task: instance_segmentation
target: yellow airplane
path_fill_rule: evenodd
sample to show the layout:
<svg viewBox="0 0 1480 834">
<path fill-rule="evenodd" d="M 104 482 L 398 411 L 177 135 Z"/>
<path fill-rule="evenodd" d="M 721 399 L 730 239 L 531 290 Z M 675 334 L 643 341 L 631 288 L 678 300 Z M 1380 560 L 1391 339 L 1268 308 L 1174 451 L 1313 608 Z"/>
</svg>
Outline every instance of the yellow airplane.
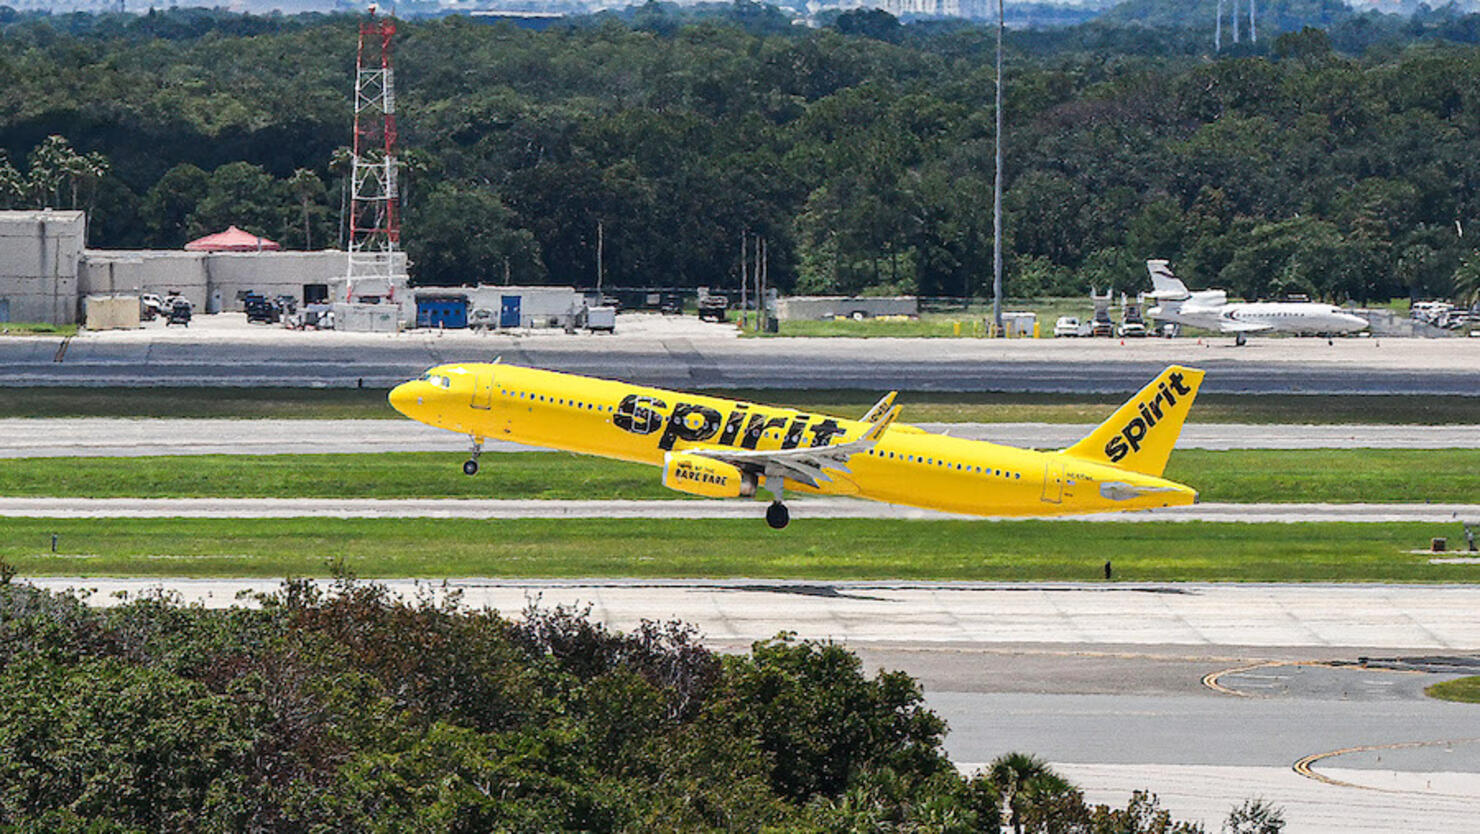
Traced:
<svg viewBox="0 0 1480 834">
<path fill-rule="evenodd" d="M 388 401 L 397 411 L 417 421 L 470 436 L 473 456 L 463 464 L 465 474 L 476 475 L 483 442 L 490 438 L 661 466 L 663 485 L 681 492 L 713 498 L 750 498 L 763 488 L 773 499 L 765 515 L 769 526 L 780 529 L 790 521 L 783 492 L 851 496 L 942 511 L 987 516 L 1032 516 L 1136 510 L 1195 503 L 1196 491 L 1160 477 L 1202 380 L 1202 370 L 1170 366 L 1081 441 L 1061 451 L 1041 452 L 951 437 L 895 422 L 900 410 L 893 391 L 857 420 L 498 363 L 443 364 L 391 390 Z"/>
</svg>

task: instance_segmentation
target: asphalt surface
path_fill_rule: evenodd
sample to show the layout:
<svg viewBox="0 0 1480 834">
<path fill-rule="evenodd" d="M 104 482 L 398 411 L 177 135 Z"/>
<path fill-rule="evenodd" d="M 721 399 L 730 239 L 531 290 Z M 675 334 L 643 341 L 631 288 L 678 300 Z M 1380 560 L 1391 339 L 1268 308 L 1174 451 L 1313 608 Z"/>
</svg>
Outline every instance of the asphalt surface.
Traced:
<svg viewBox="0 0 1480 834">
<path fill-rule="evenodd" d="M 829 388 L 1021 392 L 1130 393 L 1172 363 L 1190 364 L 1209 371 L 1202 390 L 1212 393 L 1262 393 L 1474 395 L 1480 390 L 1480 339 L 1341 339 L 1330 345 L 1320 339 L 1264 339 L 1236 349 L 1230 340 L 1039 340 L 796 338 L 737 339 L 732 327 L 650 317 L 622 317 L 616 337 L 554 334 L 480 335 L 467 332 L 388 334 L 301 333 L 242 325 L 238 316 L 203 317 L 189 330 L 86 333 L 66 341 L 50 338 L 0 338 L 0 385 L 347 386 L 389 386 L 442 362 L 494 360 L 676 388 Z"/>
<path fill-rule="evenodd" d="M 761 518 L 765 506 L 758 501 L 650 500 L 405 499 L 263 498 L 36 498 L 0 497 L 0 517 L 61 518 L 282 518 L 305 517 L 360 518 L 455 518 L 478 519 L 644 518 L 711 519 Z M 1006 517 L 1001 520 L 1032 519 L 1120 523 L 1190 521 L 1265 523 L 1329 522 L 1371 523 L 1386 522 L 1480 522 L 1480 504 L 1208 504 L 1143 511 L 1070 516 Z M 916 520 L 996 520 L 847 498 L 788 499 L 792 520 L 856 518 Z"/>
<path fill-rule="evenodd" d="M 1461 656 L 1480 664 L 1480 586 L 1289 585 L 1024 583 L 780 582 L 763 580 L 569 581 L 453 579 L 446 589 L 464 592 L 466 604 L 514 613 L 535 599 L 542 605 L 590 605 L 593 617 L 614 628 L 631 629 L 644 619 L 676 617 L 699 626 L 711 646 L 731 652 L 787 629 L 804 639 L 839 639 L 860 653 L 867 668 L 904 668 L 922 681 L 928 704 L 950 722 L 947 751 L 967 771 L 1011 749 L 1034 751 L 1083 787 L 1090 801 L 1124 805 L 1131 790 L 1150 788 L 1177 818 L 1199 820 L 1215 831 L 1233 805 L 1258 795 L 1282 807 L 1291 832 L 1464 831 L 1480 816 L 1480 744 L 1474 744 L 1480 707 L 1424 700 L 1421 685 L 1454 676 L 1354 667 L 1358 657 L 1427 659 Z M 272 580 L 60 579 L 37 580 L 43 587 L 93 589 L 93 604 L 107 605 L 161 586 L 189 601 L 214 606 L 236 604 L 238 592 L 272 590 Z M 1263 692 L 1232 694 L 1202 684 L 1205 675 L 1244 690 L 1277 680 Z M 1292 770 L 1295 760 L 1354 748 L 1313 763 L 1310 776 Z M 428 586 L 400 580 L 386 583 L 403 596 Z M 1417 741 L 1438 744 L 1384 749 Z"/>
<path fill-rule="evenodd" d="M 215 454 L 341 454 L 419 451 L 465 453 L 470 446 L 467 437 L 408 420 L 184 419 L 75 418 L 45 419 L 0 418 L 0 458 L 75 456 L 145 456 Z M 1379 448 L 1416 449 L 1480 448 L 1480 426 L 1290 425 L 1196 424 L 1185 426 L 1177 445 L 1181 449 L 1256 449 Z M 923 423 L 920 427 L 954 436 L 1028 448 L 1064 448 L 1090 433 L 1092 424 L 1011 423 Z M 485 452 L 529 451 L 533 448 L 500 441 L 488 441 Z"/>
</svg>

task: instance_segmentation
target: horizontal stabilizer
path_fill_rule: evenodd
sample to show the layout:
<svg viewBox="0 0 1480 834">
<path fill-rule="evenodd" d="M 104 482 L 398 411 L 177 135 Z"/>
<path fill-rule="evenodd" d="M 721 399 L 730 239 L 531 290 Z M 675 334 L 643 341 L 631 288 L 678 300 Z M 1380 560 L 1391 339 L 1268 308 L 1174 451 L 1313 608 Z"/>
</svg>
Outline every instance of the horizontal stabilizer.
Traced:
<svg viewBox="0 0 1480 834">
<path fill-rule="evenodd" d="M 885 415 L 893 405 L 898 393 L 897 391 L 891 391 L 883 397 L 861 418 L 861 422 L 871 423 L 876 421 Z"/>
</svg>

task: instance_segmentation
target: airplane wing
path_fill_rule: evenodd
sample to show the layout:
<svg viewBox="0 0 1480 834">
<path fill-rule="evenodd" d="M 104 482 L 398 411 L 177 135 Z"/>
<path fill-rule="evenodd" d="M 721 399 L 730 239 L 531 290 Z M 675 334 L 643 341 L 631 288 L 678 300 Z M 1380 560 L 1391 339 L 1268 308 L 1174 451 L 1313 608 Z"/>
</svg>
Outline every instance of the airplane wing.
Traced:
<svg viewBox="0 0 1480 834">
<path fill-rule="evenodd" d="M 1269 331 L 1274 328 L 1270 325 L 1261 323 L 1220 320 L 1218 327 L 1222 333 L 1249 333 Z"/>
<path fill-rule="evenodd" d="M 869 429 L 858 439 L 834 445 L 774 450 L 749 450 L 724 447 L 702 446 L 686 449 L 686 453 L 720 460 L 740 468 L 759 472 L 768 477 L 782 477 L 814 488 L 833 479 L 829 471 L 851 474 L 846 462 L 854 455 L 865 452 L 872 448 L 897 417 L 900 410 L 900 406 L 888 406 L 882 402 L 886 410 L 873 420 Z"/>
</svg>

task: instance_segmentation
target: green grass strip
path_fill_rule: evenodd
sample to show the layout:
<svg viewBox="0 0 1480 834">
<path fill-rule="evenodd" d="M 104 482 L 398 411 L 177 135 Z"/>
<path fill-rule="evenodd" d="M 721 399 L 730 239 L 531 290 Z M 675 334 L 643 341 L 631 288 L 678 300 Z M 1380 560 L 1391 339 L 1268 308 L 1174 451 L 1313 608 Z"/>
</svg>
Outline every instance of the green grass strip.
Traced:
<svg viewBox="0 0 1480 834">
<path fill-rule="evenodd" d="M 504 453 L 483 455 L 480 474 L 471 478 L 461 474 L 462 453 L 447 452 L 344 455 L 202 456 L 119 458 L 45 458 L 0 460 L 0 495 L 14 497 L 167 498 L 190 497 L 587 499 L 678 499 L 684 497 L 661 486 L 658 468 L 564 453 Z M 1208 502 L 1403 502 L 1480 503 L 1480 450 L 1353 450 L 1297 451 L 1177 451 L 1172 457 L 1166 477 L 1194 486 Z"/>
<path fill-rule="evenodd" d="M 1427 555 L 1409 552 L 1427 542 L 1434 524 L 1318 524 L 1005 522 L 797 519 L 784 532 L 767 529 L 758 512 L 754 520 L 537 519 L 517 520 L 415 519 L 0 519 L 0 556 L 25 575 L 249 576 L 324 575 L 328 559 L 342 559 L 353 572 L 366 577 L 498 576 L 503 577 L 758 577 L 832 579 L 1007 580 L 1098 580 L 1105 560 L 1112 560 L 1117 581 L 1201 581 L 1480 582 L 1480 565 L 1429 565 Z M 58 554 L 50 553 L 51 534 L 58 534 Z"/>
<path fill-rule="evenodd" d="M 1480 676 L 1471 676 L 1443 682 L 1431 685 L 1425 688 L 1425 694 L 1438 699 L 1469 703 L 1480 703 Z"/>
<path fill-rule="evenodd" d="M 385 389 L 245 388 L 70 388 L 32 387 L 4 389 L 0 398 L 0 418 L 113 417 L 178 418 L 405 419 L 388 407 Z M 1437 397 L 1290 395 L 1268 396 L 1202 394 L 1193 413 L 1194 420 L 1205 423 L 1418 424 L 1480 424 L 1480 397 Z M 1099 423 L 1126 398 L 1118 395 L 1089 395 L 904 392 L 900 398 L 905 422 L 1025 422 Z M 845 416 L 861 416 L 878 398 L 880 391 L 834 390 L 719 389 L 710 394 Z"/>
</svg>

